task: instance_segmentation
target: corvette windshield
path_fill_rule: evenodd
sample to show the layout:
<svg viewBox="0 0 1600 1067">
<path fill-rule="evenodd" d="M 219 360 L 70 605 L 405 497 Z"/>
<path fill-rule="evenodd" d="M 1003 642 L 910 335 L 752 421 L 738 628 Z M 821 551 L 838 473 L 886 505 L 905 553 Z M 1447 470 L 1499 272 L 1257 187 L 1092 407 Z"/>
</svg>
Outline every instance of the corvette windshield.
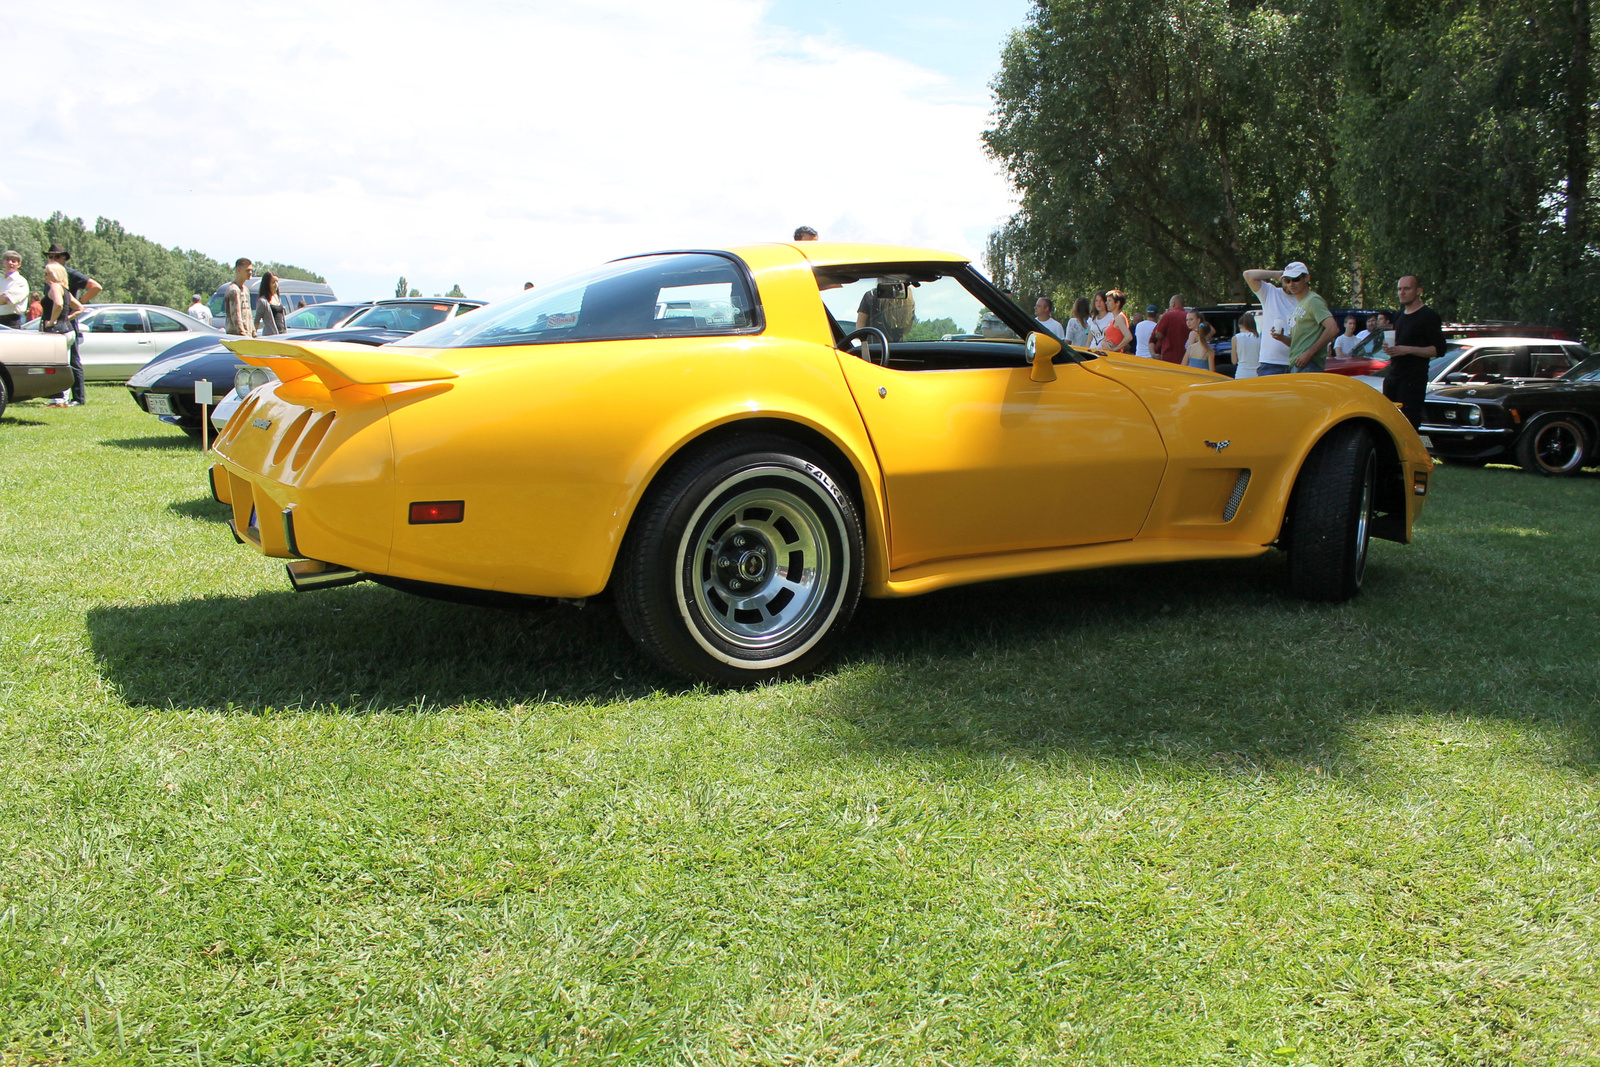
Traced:
<svg viewBox="0 0 1600 1067">
<path fill-rule="evenodd" d="M 632 258 L 614 262 L 536 289 L 419 332 L 406 341 L 407 347 L 450 348 L 484 347 L 744 332 L 754 329 L 754 299 L 734 261 L 722 256 L 700 253 L 685 253 Z"/>
</svg>

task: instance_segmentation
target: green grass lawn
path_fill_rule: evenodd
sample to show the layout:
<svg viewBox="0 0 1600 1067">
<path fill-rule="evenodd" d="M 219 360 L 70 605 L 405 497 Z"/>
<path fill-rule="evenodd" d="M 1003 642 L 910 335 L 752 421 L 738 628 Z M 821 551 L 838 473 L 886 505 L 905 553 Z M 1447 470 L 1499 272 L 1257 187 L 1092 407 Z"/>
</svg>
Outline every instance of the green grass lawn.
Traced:
<svg viewBox="0 0 1600 1067">
<path fill-rule="evenodd" d="M 689 689 L 636 656 L 607 603 L 518 614 L 435 603 L 370 585 L 292 594 L 279 565 L 235 545 L 205 487 L 204 460 L 187 437 L 137 410 L 121 387 L 96 387 L 84 409 L 9 408 L 0 432 L 0 1063 L 563 1064 L 1560 1064 L 1600 1062 L 1600 626 L 1600 476 L 1546 481 L 1510 468 L 1441 468 L 1414 546 L 1375 543 L 1365 592 L 1346 606 L 1305 605 L 1284 593 L 1282 557 L 1061 576 L 863 605 L 838 662 L 814 679 L 738 693 Z"/>
</svg>

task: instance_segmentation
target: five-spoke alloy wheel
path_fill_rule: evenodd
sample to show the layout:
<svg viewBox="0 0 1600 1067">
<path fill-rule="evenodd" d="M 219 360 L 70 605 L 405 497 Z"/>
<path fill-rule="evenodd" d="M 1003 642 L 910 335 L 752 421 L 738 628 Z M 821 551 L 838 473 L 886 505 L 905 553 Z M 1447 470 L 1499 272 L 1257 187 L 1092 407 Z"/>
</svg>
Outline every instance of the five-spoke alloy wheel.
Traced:
<svg viewBox="0 0 1600 1067">
<path fill-rule="evenodd" d="M 1542 417 L 1524 430 L 1516 445 L 1516 457 L 1520 466 L 1531 472 L 1548 476 L 1568 475 L 1577 472 L 1588 460 L 1588 445 L 1584 428 L 1573 416 L 1557 413 Z"/>
</svg>

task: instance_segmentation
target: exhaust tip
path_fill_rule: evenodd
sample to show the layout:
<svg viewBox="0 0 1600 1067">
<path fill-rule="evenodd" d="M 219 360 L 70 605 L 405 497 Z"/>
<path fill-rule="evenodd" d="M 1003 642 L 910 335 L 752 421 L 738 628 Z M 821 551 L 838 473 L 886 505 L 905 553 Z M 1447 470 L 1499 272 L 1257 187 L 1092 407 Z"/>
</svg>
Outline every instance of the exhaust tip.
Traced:
<svg viewBox="0 0 1600 1067">
<path fill-rule="evenodd" d="M 358 583 L 370 579 L 368 573 L 315 560 L 301 559 L 286 563 L 286 571 L 292 586 L 296 592 L 313 591 Z"/>
</svg>

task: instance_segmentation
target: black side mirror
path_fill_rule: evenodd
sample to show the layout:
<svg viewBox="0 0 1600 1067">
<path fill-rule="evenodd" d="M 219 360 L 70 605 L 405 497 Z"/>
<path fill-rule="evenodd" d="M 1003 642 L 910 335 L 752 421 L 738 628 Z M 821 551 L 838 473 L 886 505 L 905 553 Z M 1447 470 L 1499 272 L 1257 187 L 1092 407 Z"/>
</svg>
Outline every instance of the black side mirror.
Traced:
<svg viewBox="0 0 1600 1067">
<path fill-rule="evenodd" d="M 1470 376 L 1463 372 L 1452 372 L 1443 376 L 1443 380 L 1447 383 L 1455 384 L 1464 383 L 1470 381 Z"/>
</svg>

